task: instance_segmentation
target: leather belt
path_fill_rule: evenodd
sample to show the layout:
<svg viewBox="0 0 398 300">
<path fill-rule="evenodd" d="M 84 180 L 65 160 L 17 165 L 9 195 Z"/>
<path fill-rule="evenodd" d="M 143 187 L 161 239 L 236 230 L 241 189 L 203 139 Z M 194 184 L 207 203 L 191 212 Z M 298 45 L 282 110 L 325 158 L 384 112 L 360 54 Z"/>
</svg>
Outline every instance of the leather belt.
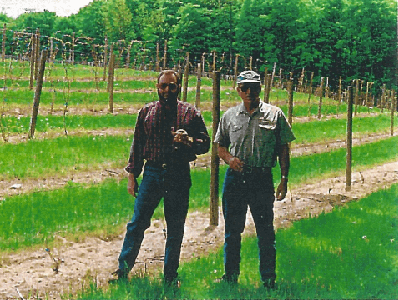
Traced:
<svg viewBox="0 0 398 300">
<path fill-rule="evenodd" d="M 147 161 L 146 163 L 146 167 L 147 166 L 154 168 L 167 169 L 168 165 L 166 163 L 158 162 Z"/>
<path fill-rule="evenodd" d="M 164 170 L 169 169 L 182 169 L 185 167 L 189 167 L 189 163 L 185 163 L 177 162 L 171 163 L 157 162 L 147 161 L 145 165 L 153 168 L 164 169 Z"/>
</svg>

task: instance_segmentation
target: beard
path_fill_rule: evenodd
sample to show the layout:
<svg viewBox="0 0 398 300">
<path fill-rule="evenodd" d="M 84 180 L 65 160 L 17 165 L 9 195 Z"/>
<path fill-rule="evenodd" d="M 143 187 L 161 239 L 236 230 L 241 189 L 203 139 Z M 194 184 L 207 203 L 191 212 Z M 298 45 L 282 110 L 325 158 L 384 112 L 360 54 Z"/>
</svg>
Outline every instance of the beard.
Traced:
<svg viewBox="0 0 398 300">
<path fill-rule="evenodd" d="M 172 93 L 170 93 L 170 92 L 165 95 L 164 93 L 160 93 L 158 90 L 159 101 L 162 105 L 169 106 L 175 106 L 177 102 L 178 96 L 178 94 Z"/>
</svg>

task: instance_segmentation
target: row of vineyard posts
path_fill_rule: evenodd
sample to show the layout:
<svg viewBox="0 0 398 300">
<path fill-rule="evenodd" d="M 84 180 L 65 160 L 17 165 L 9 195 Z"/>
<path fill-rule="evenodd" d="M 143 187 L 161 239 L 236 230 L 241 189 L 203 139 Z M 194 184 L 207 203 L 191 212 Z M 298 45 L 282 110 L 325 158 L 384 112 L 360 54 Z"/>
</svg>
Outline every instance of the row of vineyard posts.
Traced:
<svg viewBox="0 0 398 300">
<path fill-rule="evenodd" d="M 213 51 L 191 54 L 184 52 L 184 49 L 168 50 L 168 42 L 164 41 L 161 46 L 159 42 L 151 47 L 146 47 L 148 42 L 134 40 L 130 41 L 123 40 L 110 44 L 106 36 L 102 45 L 93 43 L 94 38 L 56 33 L 54 37 L 41 36 L 38 28 L 35 32 L 12 32 L 12 39 L 7 41 L 7 31 L 6 24 L 4 24 L 2 38 L 2 56 L 3 60 L 7 57 L 21 61 L 29 61 L 31 68 L 30 83 L 29 88 L 33 89 L 34 80 L 37 80 L 38 74 L 40 51 L 44 49 L 48 50 L 48 59 L 51 64 L 55 62 L 73 64 L 77 63 L 103 68 L 102 80 L 106 82 L 110 58 L 114 54 L 113 63 L 115 68 L 132 68 L 140 70 L 152 70 L 158 72 L 163 69 L 172 68 L 184 74 L 187 67 L 190 74 L 202 72 L 200 76 L 207 76 L 218 69 L 224 79 L 235 79 L 238 72 L 246 69 L 261 71 L 267 63 L 259 60 L 253 61 L 252 57 L 246 58 L 236 54 L 217 53 Z M 277 64 L 275 63 L 269 76 L 266 67 L 265 72 L 265 85 L 281 88 L 286 87 L 286 82 L 294 75 L 294 86 L 296 91 L 303 91 L 309 89 L 317 95 L 323 90 L 326 98 L 333 96 L 337 101 L 346 101 L 346 88 L 352 84 L 334 77 L 332 81 L 325 77 L 322 83 L 322 77 L 315 73 L 302 70 L 301 74 L 293 74 L 287 70 L 277 69 Z M 377 106 L 390 109 L 391 105 L 391 92 L 385 85 L 381 87 L 381 91 L 373 87 L 373 83 L 359 80 L 360 90 L 357 101 L 369 107 Z M 185 62 L 189 61 L 189 67 Z"/>
<path fill-rule="evenodd" d="M 265 67 L 263 74 L 264 102 L 269 103 L 272 88 L 286 89 L 288 96 L 288 121 L 292 124 L 293 120 L 294 98 L 294 92 L 307 93 L 309 105 L 313 95 L 319 98 L 317 118 L 321 119 L 322 101 L 323 97 L 333 98 L 339 104 L 343 102 L 347 102 L 347 152 L 346 187 L 348 191 L 351 186 L 351 158 L 352 136 L 352 114 L 356 112 L 357 105 L 367 106 L 370 112 L 371 107 L 377 106 L 382 109 L 389 109 L 391 113 L 391 135 L 394 135 L 394 113 L 397 107 L 396 102 L 397 93 L 393 90 L 388 90 L 384 83 L 378 98 L 371 92 L 372 82 L 368 82 L 358 79 L 353 80 L 350 86 L 343 88 L 342 79 L 338 79 L 338 86 L 334 89 L 329 86 L 329 77 L 320 77 L 320 82 L 316 83 L 314 79 L 314 72 L 306 72 L 304 67 L 298 75 L 290 71 L 287 76 L 274 64 L 272 71 Z M 7 57 L 5 49 L 6 35 L 6 26 L 3 30 L 2 59 L 4 64 L 6 58 L 10 60 L 28 60 L 30 64 L 29 88 L 33 89 L 34 80 L 37 81 L 34 96 L 32 115 L 28 137 L 33 139 L 38 114 L 46 61 L 52 64 L 57 62 L 56 57 L 60 50 L 58 47 L 54 47 L 54 41 L 62 42 L 62 60 L 58 63 L 75 65 L 75 50 L 77 43 L 88 45 L 88 39 L 84 42 L 71 37 L 71 42 L 66 42 L 52 37 L 48 39 L 50 47 L 45 47 L 41 41 L 39 32 L 32 34 L 24 32 L 14 34 L 12 49 L 21 49 L 25 45 L 24 51 L 16 51 L 17 56 L 13 55 Z M 221 60 L 217 61 L 218 54 L 213 51 L 208 57 L 212 58 L 210 62 L 206 60 L 206 52 L 202 54 L 199 61 L 193 63 L 188 52 L 178 62 L 174 61 L 172 68 L 179 72 L 183 82 L 182 101 L 187 101 L 188 77 L 193 74 L 197 75 L 195 106 L 200 107 L 200 88 L 202 76 L 213 76 L 213 141 L 220 117 L 220 88 L 221 72 L 228 67 L 225 63 L 225 55 L 221 55 Z M 130 53 L 131 47 L 127 49 L 125 64 L 121 65 L 124 49 L 120 49 L 119 45 L 113 44 L 109 45 L 106 38 L 102 53 L 97 52 L 101 45 L 91 45 L 92 67 L 103 67 L 103 73 L 102 80 L 108 82 L 109 103 L 108 112 L 113 113 L 113 97 L 115 68 L 131 68 L 130 62 L 131 58 Z M 210 221 L 211 225 L 218 225 L 218 197 L 219 159 L 215 149 L 211 158 L 211 178 Z M 141 58 L 140 70 L 153 70 L 157 72 L 170 67 L 167 64 L 167 41 L 164 42 L 163 59 L 160 58 L 160 44 L 156 44 L 156 54 L 151 65 L 145 66 L 144 63 L 148 56 L 141 55 L 134 59 L 134 63 Z M 246 59 L 236 54 L 234 58 L 233 73 L 223 72 L 224 80 L 233 80 L 232 84 L 235 89 L 235 79 L 238 73 L 243 70 L 260 70 L 258 63 L 253 64 L 252 58 Z M 78 63 L 88 64 L 88 60 L 83 60 Z M 96 74 L 95 81 L 100 80 Z M 137 41 L 131 41 L 131 46 Z M 132 67 L 137 67 L 135 63 Z"/>
</svg>

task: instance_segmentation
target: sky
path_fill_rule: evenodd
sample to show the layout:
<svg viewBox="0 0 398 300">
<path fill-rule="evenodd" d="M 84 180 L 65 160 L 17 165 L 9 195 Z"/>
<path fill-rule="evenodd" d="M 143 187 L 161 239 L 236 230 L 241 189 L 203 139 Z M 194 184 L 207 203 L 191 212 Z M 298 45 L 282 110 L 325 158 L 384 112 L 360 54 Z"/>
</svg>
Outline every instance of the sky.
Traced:
<svg viewBox="0 0 398 300">
<path fill-rule="evenodd" d="M 45 9 L 51 12 L 55 12 L 59 16 L 69 16 L 73 14 L 77 13 L 80 8 L 89 4 L 92 0 L 0 0 L 0 12 L 7 14 L 7 16 L 15 18 L 21 14 L 27 11 L 32 11 L 41 12 Z"/>
</svg>

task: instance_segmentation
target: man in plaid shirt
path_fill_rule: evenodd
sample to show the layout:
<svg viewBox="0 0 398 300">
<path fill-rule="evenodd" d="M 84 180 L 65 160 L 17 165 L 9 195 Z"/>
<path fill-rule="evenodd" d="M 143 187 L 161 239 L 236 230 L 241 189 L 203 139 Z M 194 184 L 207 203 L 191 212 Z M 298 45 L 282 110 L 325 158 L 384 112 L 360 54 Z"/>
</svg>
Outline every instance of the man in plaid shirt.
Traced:
<svg viewBox="0 0 398 300">
<path fill-rule="evenodd" d="M 189 202 L 189 191 L 191 183 L 189 162 L 196 160 L 196 155 L 208 152 L 210 147 L 210 139 L 203 118 L 198 110 L 189 104 L 177 100 L 181 88 L 180 79 L 177 73 L 171 70 L 160 72 L 157 85 L 159 100 L 146 105 L 140 110 L 135 127 L 134 139 L 131 148 L 129 160 L 126 170 L 128 174 L 128 192 L 136 198 L 134 206 L 134 214 L 132 220 L 127 225 L 127 231 L 119 258 L 119 268 L 114 274 L 120 279 L 127 279 L 129 271 L 133 268 L 137 256 L 144 236 L 144 232 L 150 225 L 150 220 L 161 199 L 164 198 L 164 210 L 167 227 L 167 237 L 165 249 L 164 268 L 164 280 L 166 284 L 177 284 L 180 250 L 184 232 L 184 225 L 188 210 Z M 141 173 L 144 166 L 144 172 L 142 181 L 138 191 L 137 179 Z"/>
</svg>

